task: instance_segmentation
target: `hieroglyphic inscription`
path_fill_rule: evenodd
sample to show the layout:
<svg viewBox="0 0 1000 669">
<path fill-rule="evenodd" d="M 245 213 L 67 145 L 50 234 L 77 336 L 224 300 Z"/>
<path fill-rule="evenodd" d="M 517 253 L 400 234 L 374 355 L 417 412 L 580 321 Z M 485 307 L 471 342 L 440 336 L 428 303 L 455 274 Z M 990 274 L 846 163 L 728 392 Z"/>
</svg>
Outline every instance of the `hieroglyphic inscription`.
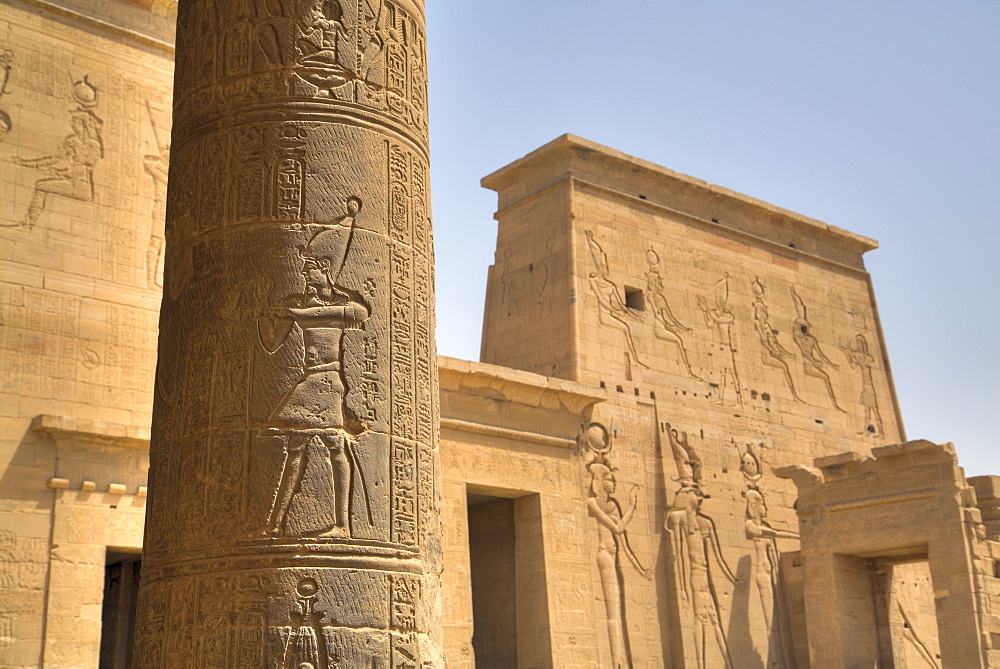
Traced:
<svg viewBox="0 0 1000 669">
<path fill-rule="evenodd" d="M 408 439 L 413 439 L 415 435 L 413 336 L 413 307 L 412 303 L 413 275 L 412 269 L 413 259 L 409 249 L 399 244 L 393 244 L 391 254 L 391 312 L 390 335 L 391 384 L 392 406 L 392 434 Z"/>
<path fill-rule="evenodd" d="M 233 108 L 240 104 L 278 97 L 343 101 L 385 114 L 389 119 L 427 131 L 426 43 L 421 19 L 390 0 L 328 0 L 308 2 L 297 8 L 288 8 L 277 2 L 257 2 L 250 10 L 222 9 L 213 3 L 180 6 L 177 21 L 188 27 L 185 35 L 178 36 L 177 63 L 178 116 L 190 117 L 206 109 Z M 205 55 L 188 56 L 188 48 Z"/>
<path fill-rule="evenodd" d="M 392 519 L 391 538 L 393 542 L 409 546 L 417 545 L 417 493 L 416 489 L 417 457 L 416 445 L 412 442 L 393 436 L 391 471 L 392 482 L 391 515 Z"/>
<path fill-rule="evenodd" d="M 280 151 L 274 167 L 274 190 L 275 216 L 280 219 L 298 220 L 302 218 L 304 202 L 305 153 L 304 149 L 306 133 L 303 127 L 290 123 L 282 124 L 277 141 Z"/>
<path fill-rule="evenodd" d="M 435 624 L 436 587 L 438 553 L 432 553 L 435 511 L 437 389 L 433 335 L 433 257 L 429 210 L 422 3 L 381 0 L 307 0 L 299 5 L 261 0 L 208 1 L 179 7 L 175 118 L 168 209 L 164 308 L 152 454 L 153 478 L 175 496 L 167 506 L 151 490 L 149 529 L 174 532 L 171 538 L 150 536 L 144 564 L 144 605 L 155 607 L 177 596 L 155 588 L 170 583 L 187 598 L 200 573 L 258 572 L 270 577 L 264 662 L 295 669 L 346 666 L 422 666 L 442 663 L 427 629 Z M 139 633 L 171 647 L 181 635 L 209 639 L 190 656 L 194 665 L 235 666 L 233 646 L 221 642 L 230 616 L 182 620 L 173 638 L 168 630 Z M 184 662 L 165 650 L 150 666 Z"/>
</svg>

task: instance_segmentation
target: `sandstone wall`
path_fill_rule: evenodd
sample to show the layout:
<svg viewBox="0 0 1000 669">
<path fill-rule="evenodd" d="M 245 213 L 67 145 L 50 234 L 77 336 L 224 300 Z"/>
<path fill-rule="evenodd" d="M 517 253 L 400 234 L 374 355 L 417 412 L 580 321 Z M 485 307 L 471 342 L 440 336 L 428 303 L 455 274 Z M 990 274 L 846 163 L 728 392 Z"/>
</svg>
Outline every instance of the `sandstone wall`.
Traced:
<svg viewBox="0 0 1000 669">
<path fill-rule="evenodd" d="M 143 6 L 114 2 L 58 5 L 12 2 L 0 4 L 0 233 L 0 491 L 0 666 L 97 666 L 106 545 L 139 548 L 144 504 L 146 456 L 155 353 L 171 77 L 172 2 Z M 43 631 L 51 643 L 42 648 Z"/>
</svg>

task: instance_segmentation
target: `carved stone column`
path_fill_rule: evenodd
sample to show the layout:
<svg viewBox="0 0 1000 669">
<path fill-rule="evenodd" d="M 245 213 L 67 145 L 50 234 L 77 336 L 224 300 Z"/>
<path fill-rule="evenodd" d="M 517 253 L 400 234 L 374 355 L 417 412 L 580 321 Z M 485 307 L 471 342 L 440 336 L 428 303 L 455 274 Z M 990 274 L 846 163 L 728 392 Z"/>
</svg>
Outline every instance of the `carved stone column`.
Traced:
<svg viewBox="0 0 1000 669">
<path fill-rule="evenodd" d="M 166 226 L 166 260 L 151 455 L 150 486 L 136 650 L 137 667 L 440 667 L 439 545 L 436 362 L 434 342 L 432 238 L 429 216 L 425 31 L 423 0 L 181 0 L 178 12 L 175 103 Z"/>
</svg>

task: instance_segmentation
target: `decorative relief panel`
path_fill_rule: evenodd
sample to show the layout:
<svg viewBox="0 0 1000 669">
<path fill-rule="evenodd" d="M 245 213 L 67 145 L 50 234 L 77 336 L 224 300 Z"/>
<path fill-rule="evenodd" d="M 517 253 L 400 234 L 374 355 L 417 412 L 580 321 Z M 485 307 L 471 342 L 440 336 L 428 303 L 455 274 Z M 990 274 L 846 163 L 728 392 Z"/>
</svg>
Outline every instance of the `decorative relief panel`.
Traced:
<svg viewBox="0 0 1000 669">
<path fill-rule="evenodd" d="M 408 10 L 388 2 L 208 2 L 181 3 L 179 13 L 177 93 L 166 223 L 167 251 L 151 464 L 150 509 L 143 576 L 143 607 L 155 608 L 165 596 L 157 587 L 187 588 L 212 574 L 255 574 L 270 585 L 264 639 L 268 657 L 281 657 L 285 667 L 418 666 L 440 659 L 428 636 L 434 623 L 439 553 L 436 484 L 436 358 L 433 342 L 433 274 L 423 90 L 423 33 Z M 151 628 L 138 642 L 152 649 L 164 636 Z M 195 638 L 208 619 L 181 625 Z"/>
</svg>

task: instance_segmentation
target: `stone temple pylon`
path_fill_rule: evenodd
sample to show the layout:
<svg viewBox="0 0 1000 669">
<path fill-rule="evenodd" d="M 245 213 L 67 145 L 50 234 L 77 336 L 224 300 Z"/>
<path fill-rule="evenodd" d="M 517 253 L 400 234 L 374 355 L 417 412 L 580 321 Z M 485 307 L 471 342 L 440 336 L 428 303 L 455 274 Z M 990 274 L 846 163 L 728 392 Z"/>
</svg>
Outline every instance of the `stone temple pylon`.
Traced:
<svg viewBox="0 0 1000 669">
<path fill-rule="evenodd" d="M 423 0 L 181 0 L 178 8 L 174 113 L 166 225 L 166 258 L 151 452 L 150 489 L 136 637 L 136 667 L 442 667 L 440 651 L 438 401 L 434 331 L 432 238 L 429 211 L 425 23 Z"/>
</svg>

